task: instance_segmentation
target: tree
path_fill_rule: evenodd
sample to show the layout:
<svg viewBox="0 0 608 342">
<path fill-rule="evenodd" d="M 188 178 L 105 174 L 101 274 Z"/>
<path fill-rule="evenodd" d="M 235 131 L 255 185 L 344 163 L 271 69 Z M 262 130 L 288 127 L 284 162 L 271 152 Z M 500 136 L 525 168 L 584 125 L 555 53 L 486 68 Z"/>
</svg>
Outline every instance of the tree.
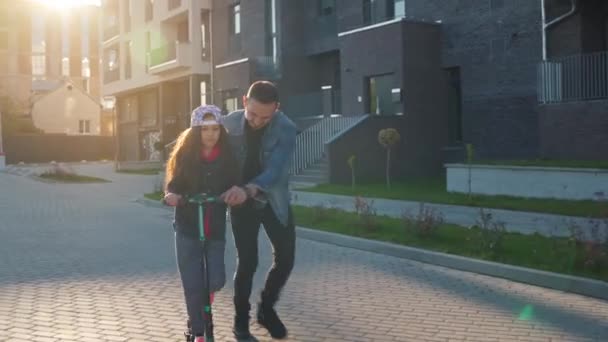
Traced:
<svg viewBox="0 0 608 342">
<path fill-rule="evenodd" d="M 379 131 L 378 138 L 379 143 L 385 148 L 387 152 L 386 167 L 386 176 L 387 188 L 391 188 L 390 175 L 391 155 L 391 151 L 394 146 L 399 142 L 401 138 L 399 133 L 396 129 L 392 128 L 386 128 L 388 129 L 383 129 Z"/>
<path fill-rule="evenodd" d="M 354 190 L 356 185 L 355 170 L 356 164 L 355 166 L 356 161 L 356 157 L 355 155 L 351 155 L 348 159 L 348 164 L 351 170 L 351 186 L 352 190 Z"/>
<path fill-rule="evenodd" d="M 6 96 L 0 96 L 0 109 L 2 120 L 1 124 L 2 128 L 2 135 L 7 136 L 12 134 L 27 133 L 43 133 L 40 129 L 36 128 L 31 119 L 32 118 L 22 115 L 27 112 L 27 106 L 16 101 L 10 97 Z"/>
</svg>

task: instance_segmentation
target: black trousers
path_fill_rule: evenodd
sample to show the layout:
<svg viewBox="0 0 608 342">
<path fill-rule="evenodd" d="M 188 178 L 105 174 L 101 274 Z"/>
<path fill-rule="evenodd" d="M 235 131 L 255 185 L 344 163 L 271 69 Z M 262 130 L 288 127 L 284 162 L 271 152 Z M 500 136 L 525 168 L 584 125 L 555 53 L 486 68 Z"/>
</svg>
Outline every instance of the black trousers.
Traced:
<svg viewBox="0 0 608 342">
<path fill-rule="evenodd" d="M 250 308 L 249 298 L 251 294 L 253 277 L 258 265 L 258 235 L 261 223 L 273 247 L 273 264 L 267 275 L 265 285 L 261 295 L 261 304 L 272 308 L 277 301 L 281 291 L 286 283 L 293 268 L 295 253 L 295 229 L 292 212 L 290 207 L 288 223 L 284 225 L 280 223 L 269 204 L 263 209 L 254 209 L 252 204 L 247 202 L 244 206 L 231 209 L 231 218 L 233 234 L 237 251 L 237 267 L 234 279 L 234 302 L 236 315 L 248 315 Z"/>
</svg>

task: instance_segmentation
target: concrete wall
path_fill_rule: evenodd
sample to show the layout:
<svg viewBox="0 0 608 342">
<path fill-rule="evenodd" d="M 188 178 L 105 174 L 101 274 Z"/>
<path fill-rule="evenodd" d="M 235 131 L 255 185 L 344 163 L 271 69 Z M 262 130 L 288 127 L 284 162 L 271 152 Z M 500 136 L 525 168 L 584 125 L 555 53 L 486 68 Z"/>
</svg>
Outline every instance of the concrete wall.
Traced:
<svg viewBox="0 0 608 342">
<path fill-rule="evenodd" d="M 471 170 L 471 192 L 477 194 L 546 198 L 569 199 L 581 200 L 586 199 L 605 199 L 608 195 L 608 170 L 579 169 L 532 167 L 472 165 Z M 466 164 L 447 164 L 447 191 L 452 192 L 468 193 L 469 170 Z"/>
<path fill-rule="evenodd" d="M 112 137 L 98 136 L 81 136 L 53 135 L 44 134 L 40 135 L 13 135 L 4 138 L 6 158 L 7 164 L 14 164 L 22 161 L 26 163 L 41 163 L 53 161 L 61 162 L 78 161 L 85 160 L 90 161 L 106 159 L 110 160 L 114 159 L 114 141 Z"/>
</svg>

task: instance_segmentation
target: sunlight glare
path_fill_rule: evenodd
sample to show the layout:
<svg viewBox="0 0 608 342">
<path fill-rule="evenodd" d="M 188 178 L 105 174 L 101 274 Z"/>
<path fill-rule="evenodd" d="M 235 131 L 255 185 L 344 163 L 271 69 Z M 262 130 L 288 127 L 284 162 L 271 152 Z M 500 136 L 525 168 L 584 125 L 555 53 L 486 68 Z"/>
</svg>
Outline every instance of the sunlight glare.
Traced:
<svg viewBox="0 0 608 342">
<path fill-rule="evenodd" d="M 66 10 L 70 8 L 81 6 L 87 6 L 89 5 L 100 6 L 102 0 L 36 0 L 34 1 L 59 10 Z"/>
</svg>

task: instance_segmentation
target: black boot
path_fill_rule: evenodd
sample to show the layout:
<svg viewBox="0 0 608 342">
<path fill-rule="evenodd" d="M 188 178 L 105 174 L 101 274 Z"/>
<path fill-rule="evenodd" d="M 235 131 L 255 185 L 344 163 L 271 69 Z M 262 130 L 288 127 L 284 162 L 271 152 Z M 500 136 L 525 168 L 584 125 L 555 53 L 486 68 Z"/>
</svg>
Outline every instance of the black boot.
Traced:
<svg viewBox="0 0 608 342">
<path fill-rule="evenodd" d="M 245 340 L 252 339 L 252 335 L 250 334 L 249 327 L 249 320 L 250 318 L 248 314 L 238 314 L 234 316 L 233 334 L 237 340 Z"/>
<path fill-rule="evenodd" d="M 275 339 L 283 339 L 287 337 L 287 332 L 286 328 L 279 318 L 273 306 L 261 302 L 258 304 L 257 315 L 257 322 L 269 331 L 270 335 Z"/>
</svg>

